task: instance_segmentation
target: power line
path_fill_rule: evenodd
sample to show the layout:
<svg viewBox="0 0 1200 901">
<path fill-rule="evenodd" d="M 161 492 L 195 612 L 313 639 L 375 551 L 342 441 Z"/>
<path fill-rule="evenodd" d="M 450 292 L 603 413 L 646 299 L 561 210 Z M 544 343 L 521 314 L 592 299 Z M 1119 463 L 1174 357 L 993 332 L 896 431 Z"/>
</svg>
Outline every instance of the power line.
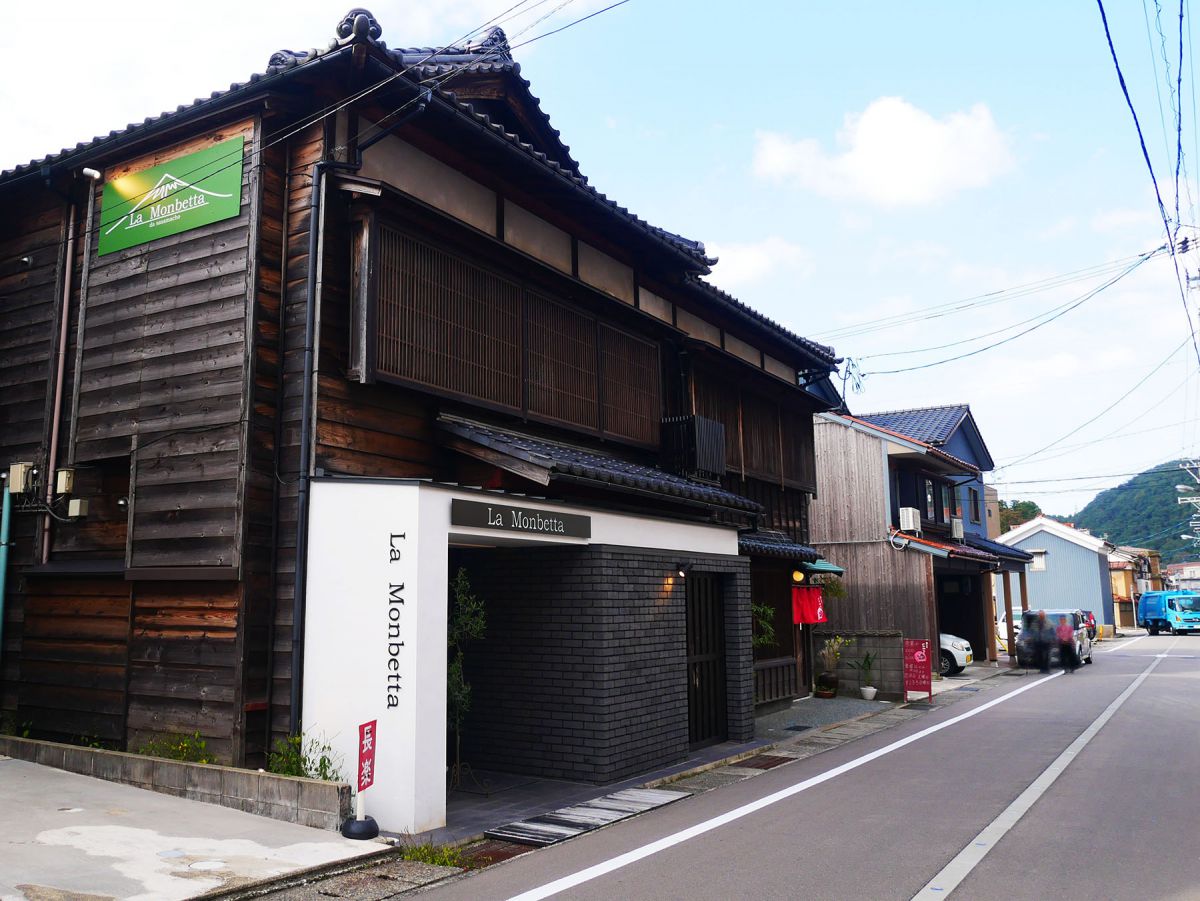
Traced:
<svg viewBox="0 0 1200 901">
<path fill-rule="evenodd" d="M 859 357 L 859 361 L 886 357 L 910 355 L 945 349 L 966 344 L 1012 330 L 1028 323 L 1036 321 L 1059 311 L 1067 312 L 1079 305 L 1076 298 L 1027 318 L 998 329 L 968 338 L 940 345 L 908 350 L 886 352 Z M 1114 283 L 1142 263 L 1166 249 L 1164 245 L 1148 253 L 1119 277 L 1108 284 Z M 1108 285 L 1097 288 L 1097 292 Z M 1052 317 L 1048 322 L 1057 317 Z"/>
<path fill-rule="evenodd" d="M 1153 251 L 1142 255 L 1131 265 L 1114 277 L 1070 303 L 1053 315 L 1013 335 L 980 348 L 944 359 L 909 367 L 864 373 L 864 375 L 887 375 L 922 370 L 971 357 L 1011 342 L 1032 332 L 1064 316 L 1127 276 L 1144 263 L 1157 251 Z"/>
<path fill-rule="evenodd" d="M 401 69 L 377 83 L 345 98 L 335 104 L 328 105 L 298 124 L 285 126 L 268 136 L 263 146 L 249 154 L 250 159 L 322 120 L 363 99 L 432 59 L 495 22 L 513 11 L 530 1 L 522 0 L 463 35 L 455 41 L 431 52 L 421 59 Z M 611 5 L 519 43 L 508 45 L 510 51 L 558 33 L 630 1 L 619 0 Z M 438 89 L 465 70 L 460 67 L 450 72 L 421 81 L 419 85 L 432 84 Z M 77 235 L 86 242 L 95 231 L 120 219 L 100 220 Z M 238 160 L 234 159 L 224 166 L 210 171 L 195 182 L 197 184 L 239 164 Z M 479 55 L 472 63 L 486 62 L 501 55 L 504 50 L 497 48 Z M 58 248 L 66 243 L 64 239 L 29 249 L 30 254 Z M 128 261 L 153 252 L 156 248 L 151 244 L 143 249 L 127 255 L 122 260 Z M 407 101 L 383 118 L 394 116 L 420 100 L 419 96 Z M 118 208 L 137 200 L 148 192 L 123 199 Z M 548 15 L 551 15 L 576 0 L 565 0 Z M 7 182 L 5 186 L 37 173 L 32 171 Z M 181 178 L 210 167 L 207 165 L 181 174 Z M 531 10 L 550 0 L 540 0 Z M 237 155 L 235 150 L 226 156 L 231 157 Z M 530 26 L 520 30 L 519 35 L 528 30 Z M 543 21 L 547 16 L 543 16 L 534 23 Z M 261 79 L 257 84 L 262 84 L 268 79 Z M 278 74 L 270 78 L 282 77 Z"/>
<path fill-rule="evenodd" d="M 998 468 L 1002 470 L 1021 464 L 1055 446 L 1097 420 L 1122 402 L 1160 370 L 1181 349 L 1187 344 L 1190 339 L 1186 338 L 1141 379 L 1128 390 L 1109 405 L 1092 417 L 1053 441 L 1034 451 Z"/>
<path fill-rule="evenodd" d="M 1190 338 L 1194 348 L 1198 362 L 1200 362 L 1200 344 L 1197 340 L 1194 324 L 1187 303 L 1175 251 L 1174 236 L 1172 232 L 1152 164 L 1150 160 L 1142 130 L 1128 90 L 1124 75 L 1120 67 L 1104 7 L 1103 0 L 1097 0 L 1108 45 L 1123 95 L 1135 125 L 1143 157 L 1153 184 L 1158 207 L 1166 233 L 1173 263 L 1181 302 L 1187 318 Z"/>
<path fill-rule="evenodd" d="M 1000 481 L 990 481 L 985 484 L 990 486 L 1056 483 L 1070 481 L 1087 481 L 1098 479 L 1152 475 L 1162 473 L 1178 473 L 1178 467 L 1172 466 L 1161 469 L 1151 469 L 1134 472 L 1099 474 L 1054 478 Z"/>
<path fill-rule="evenodd" d="M 1008 288 L 971 296 L 963 299 L 936 304 L 886 317 L 877 317 L 837 329 L 813 333 L 813 336 L 828 340 L 839 340 L 936 318 L 1004 302 L 1059 287 L 1109 274 L 1118 270 L 1141 255 L 1137 254 Z"/>
</svg>

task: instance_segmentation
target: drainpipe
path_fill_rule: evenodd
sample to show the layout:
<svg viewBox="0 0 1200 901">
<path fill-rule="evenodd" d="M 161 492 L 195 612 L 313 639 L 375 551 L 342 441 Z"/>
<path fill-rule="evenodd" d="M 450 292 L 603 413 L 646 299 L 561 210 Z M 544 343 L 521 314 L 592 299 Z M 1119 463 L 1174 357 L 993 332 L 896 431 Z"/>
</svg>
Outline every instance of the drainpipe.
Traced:
<svg viewBox="0 0 1200 901">
<path fill-rule="evenodd" d="M 2 681 L 3 633 L 5 610 L 5 594 L 7 571 L 10 527 L 12 512 L 11 492 L 6 478 L 2 490 L 2 503 L 0 503 L 0 681 Z"/>
<path fill-rule="evenodd" d="M 430 88 L 423 88 L 416 108 L 398 118 L 385 129 L 357 146 L 354 161 L 321 160 L 312 165 L 308 247 L 308 269 L 306 277 L 304 346 L 297 522 L 297 530 L 291 648 L 292 672 L 290 691 L 290 734 L 299 735 L 301 726 L 301 689 L 303 678 L 303 648 L 307 574 L 310 474 L 313 437 L 313 397 L 315 377 L 316 302 L 320 287 L 318 258 L 322 233 L 321 220 L 321 206 L 325 173 L 330 170 L 354 172 L 361 168 L 365 151 L 399 127 L 422 113 L 428 105 L 431 95 Z"/>
<path fill-rule="evenodd" d="M 68 233 L 64 261 L 64 275 L 59 330 L 50 441 L 46 469 L 46 481 L 45 502 L 50 507 L 54 499 L 60 426 L 64 385 L 71 291 L 75 252 L 75 237 L 77 212 L 75 202 L 70 202 L 68 214 Z M 43 515 L 40 559 L 43 564 L 48 562 L 50 551 L 51 514 L 47 512 Z M 100 178 L 100 172 L 86 167 L 81 173 L 93 182 Z M 94 198 L 94 185 L 89 183 L 89 211 Z"/>
</svg>

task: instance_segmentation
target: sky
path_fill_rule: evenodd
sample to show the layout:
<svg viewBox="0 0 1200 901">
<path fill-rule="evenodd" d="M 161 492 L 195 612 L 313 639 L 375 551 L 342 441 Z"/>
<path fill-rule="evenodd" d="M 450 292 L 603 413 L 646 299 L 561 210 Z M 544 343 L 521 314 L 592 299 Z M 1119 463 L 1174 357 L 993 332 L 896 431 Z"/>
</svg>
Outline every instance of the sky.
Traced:
<svg viewBox="0 0 1200 901">
<path fill-rule="evenodd" d="M 852 413 L 968 402 L 999 469 L 989 476 L 1006 499 L 1033 499 L 1048 512 L 1071 515 L 1096 493 L 1147 467 L 1200 452 L 1200 372 L 1188 325 L 1200 321 L 1188 278 L 1200 275 L 1200 253 L 1157 254 L 1135 267 L 1138 257 L 1166 244 L 1167 234 L 1095 4 L 1056 2 L 775 2 L 702 5 L 682 0 L 633 0 L 513 53 L 591 184 L 651 222 L 703 242 L 719 260 L 709 280 L 796 332 L 833 346 L 863 373 L 860 392 L 846 381 Z M 263 70 L 272 51 L 326 45 L 346 7 L 308 0 L 278 4 L 208 0 L 204 4 L 111 0 L 106 4 L 57 3 L 51 15 L 33 17 L 14 3 L 0 8 L 0 104 L 7 114 L 0 140 L 0 169 L 16 165 L 185 103 Z M 1109 25 L 1173 231 L 1200 239 L 1200 154 L 1191 46 L 1200 29 L 1184 16 L 1179 214 L 1176 219 L 1174 92 L 1178 66 L 1179 6 L 1108 2 Z M 426 0 L 422 3 L 376 2 L 371 7 L 390 47 L 453 43 L 518 0 Z M 513 45 L 605 7 L 603 0 L 529 0 L 504 25 Z M 1003 339 L 1001 346 L 943 363 Z"/>
</svg>

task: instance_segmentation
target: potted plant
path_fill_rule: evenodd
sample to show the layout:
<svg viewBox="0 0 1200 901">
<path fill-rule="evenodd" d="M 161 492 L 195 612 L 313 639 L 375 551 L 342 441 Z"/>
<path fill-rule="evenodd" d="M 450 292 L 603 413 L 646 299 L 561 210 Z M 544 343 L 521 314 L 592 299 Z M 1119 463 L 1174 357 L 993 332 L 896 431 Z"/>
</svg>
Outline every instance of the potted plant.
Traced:
<svg viewBox="0 0 1200 901">
<path fill-rule="evenodd" d="M 818 655 L 822 669 L 816 676 L 814 693 L 816 697 L 825 698 L 832 698 L 836 696 L 838 687 L 837 667 L 842 649 L 849 644 L 849 640 L 840 636 L 834 636 L 826 639 Z"/>
<path fill-rule="evenodd" d="M 851 661 L 850 665 L 860 672 L 860 692 L 863 699 L 868 700 L 874 700 L 877 690 L 873 683 L 873 667 L 878 657 L 867 651 L 859 661 Z"/>
</svg>

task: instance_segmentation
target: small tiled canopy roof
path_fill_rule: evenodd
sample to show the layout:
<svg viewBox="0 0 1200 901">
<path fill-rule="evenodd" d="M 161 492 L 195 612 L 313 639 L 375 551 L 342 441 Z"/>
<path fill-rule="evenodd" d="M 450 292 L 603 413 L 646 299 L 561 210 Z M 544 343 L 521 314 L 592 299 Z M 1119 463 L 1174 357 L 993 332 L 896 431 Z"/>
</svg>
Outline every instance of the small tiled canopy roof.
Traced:
<svg viewBox="0 0 1200 901">
<path fill-rule="evenodd" d="M 811 547 L 795 542 L 782 531 L 758 529 L 754 531 L 744 532 L 739 535 L 739 552 L 744 555 L 755 556 L 765 556 L 788 559 L 806 563 L 811 563 L 820 559 L 820 553 Z"/>
<path fill-rule="evenodd" d="M 1023 563 L 1027 563 L 1033 560 L 1033 555 L 1017 547 L 1007 545 L 985 538 L 967 533 L 964 537 L 964 543 L 972 547 L 989 553 L 1006 560 Z"/>
<path fill-rule="evenodd" d="M 580 480 L 658 495 L 665 500 L 695 504 L 753 514 L 760 513 L 763 508 L 756 502 L 718 487 L 596 451 L 580 448 L 457 418 L 443 417 L 438 424 L 449 435 L 524 464 L 522 474 L 546 484 L 555 479 Z"/>
</svg>

